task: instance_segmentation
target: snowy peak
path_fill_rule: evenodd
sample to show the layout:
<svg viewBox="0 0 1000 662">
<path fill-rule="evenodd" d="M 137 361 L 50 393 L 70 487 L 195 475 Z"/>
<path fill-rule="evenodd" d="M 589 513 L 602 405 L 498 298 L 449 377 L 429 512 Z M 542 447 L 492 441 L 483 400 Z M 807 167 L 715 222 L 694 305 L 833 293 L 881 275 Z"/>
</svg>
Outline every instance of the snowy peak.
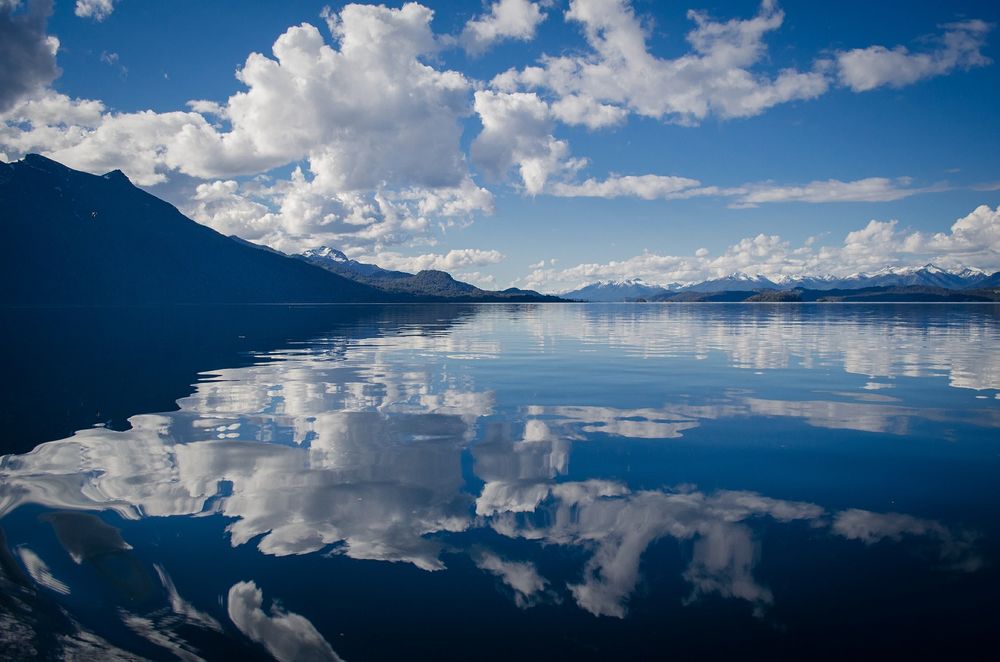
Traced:
<svg viewBox="0 0 1000 662">
<path fill-rule="evenodd" d="M 687 286 L 682 289 L 695 292 L 715 292 L 731 290 L 739 290 L 775 288 L 777 284 L 764 276 L 759 274 L 752 276 L 744 272 L 735 272 L 720 278 L 707 280 Z"/>
<path fill-rule="evenodd" d="M 667 286 L 651 285 L 637 278 L 618 281 L 600 281 L 563 294 L 567 298 L 589 301 L 626 301 L 640 299 L 653 299 L 658 295 L 670 292 L 687 292 L 708 294 L 730 291 L 784 290 L 801 289 L 825 290 L 842 289 L 850 290 L 874 287 L 896 287 L 919 286 L 957 290 L 989 285 L 990 273 L 980 269 L 961 266 L 947 268 L 931 263 L 920 266 L 887 266 L 873 272 L 860 272 L 844 277 L 829 275 L 778 275 L 770 277 L 759 274 L 751 275 L 745 272 L 734 272 L 725 276 L 680 286 L 673 284 Z"/>
<path fill-rule="evenodd" d="M 972 286 L 989 275 L 981 270 L 962 267 L 947 269 L 931 263 L 921 266 L 888 266 L 877 271 L 869 273 L 862 272 L 832 282 L 834 287 L 847 288 L 898 286 L 919 286 L 940 287 L 950 289 L 960 289 Z"/>
<path fill-rule="evenodd" d="M 351 261 L 343 252 L 328 246 L 321 246 L 316 248 L 306 250 L 301 255 L 306 258 L 315 259 L 328 260 L 338 262 L 349 262 Z"/>
<path fill-rule="evenodd" d="M 584 301 L 603 302 L 610 302 L 633 301 L 640 299 L 649 299 L 662 294 L 673 291 L 674 285 L 665 286 L 648 283 L 639 278 L 617 281 L 599 281 L 574 290 L 569 291 L 559 295 L 568 299 Z"/>
</svg>

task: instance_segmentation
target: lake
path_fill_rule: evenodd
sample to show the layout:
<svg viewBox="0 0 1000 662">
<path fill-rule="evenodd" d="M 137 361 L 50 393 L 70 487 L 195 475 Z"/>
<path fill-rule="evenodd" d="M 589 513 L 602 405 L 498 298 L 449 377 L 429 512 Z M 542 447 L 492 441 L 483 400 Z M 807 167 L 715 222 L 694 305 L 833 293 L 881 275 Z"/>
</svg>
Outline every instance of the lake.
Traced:
<svg viewBox="0 0 1000 662">
<path fill-rule="evenodd" d="M 282 306 L 5 310 L 0 339 L 5 349 L 0 474 L 0 638 L 5 656 L 183 659 L 637 659 L 717 656 L 787 658 L 918 654 L 963 657 L 1000 644 L 1000 307 L 975 305 L 547 305 Z"/>
</svg>

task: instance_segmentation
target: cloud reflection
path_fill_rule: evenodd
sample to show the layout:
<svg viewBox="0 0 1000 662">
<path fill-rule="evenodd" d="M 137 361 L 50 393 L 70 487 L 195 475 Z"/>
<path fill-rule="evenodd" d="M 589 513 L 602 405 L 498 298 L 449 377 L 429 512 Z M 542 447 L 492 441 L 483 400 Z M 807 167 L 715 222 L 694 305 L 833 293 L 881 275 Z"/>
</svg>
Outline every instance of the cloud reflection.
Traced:
<svg viewBox="0 0 1000 662">
<path fill-rule="evenodd" d="M 443 551 L 463 550 L 480 570 L 496 577 L 522 608 L 563 590 L 589 614 L 623 618 L 640 579 L 643 556 L 655 541 L 673 539 L 690 556 L 682 576 L 690 587 L 689 602 L 710 594 L 746 601 L 759 612 L 775 601 L 771 590 L 754 575 L 763 549 L 755 533 L 761 522 L 806 526 L 865 544 L 915 537 L 925 540 L 947 567 L 968 572 L 980 566 L 973 536 L 914 516 L 852 509 L 832 512 L 815 503 L 770 498 L 753 491 L 636 488 L 618 480 L 586 479 L 570 474 L 574 448 L 600 436 L 622 440 L 677 440 L 714 419 L 790 417 L 818 427 L 908 435 L 915 420 L 1000 427 L 997 411 L 910 406 L 904 399 L 870 392 L 871 378 L 947 373 L 952 386 L 997 389 L 996 324 L 974 316 L 949 328 L 918 328 L 904 319 L 870 322 L 851 312 L 836 317 L 749 307 L 725 324 L 715 315 L 679 307 L 637 307 L 607 315 L 598 308 L 569 306 L 553 310 L 491 308 L 448 333 L 422 334 L 405 330 L 364 339 L 322 338 L 263 357 L 257 365 L 207 372 L 175 412 L 133 416 L 130 430 L 87 429 L 24 454 L 0 457 L 0 518 L 29 503 L 63 511 L 113 511 L 124 518 L 222 515 L 233 546 L 253 544 L 264 554 L 278 556 L 323 552 L 357 559 L 407 563 L 426 571 L 444 570 Z M 734 369 L 840 365 L 869 378 L 858 380 L 858 392 L 815 391 L 797 400 L 762 397 L 750 388 L 713 389 L 710 396 L 678 396 L 658 407 L 553 401 L 553 392 L 526 401 L 482 386 L 493 381 L 475 365 L 509 351 L 514 355 L 569 342 L 647 357 L 685 356 L 698 360 L 721 351 Z M 229 616 L 241 631 L 279 658 L 337 656 L 305 617 L 263 606 L 263 595 L 253 582 L 241 582 L 229 590 Z M 578 576 L 560 587 L 543 577 L 532 562 L 509 559 L 475 537 L 487 532 L 522 541 L 575 550 L 584 560 Z M 78 563 L 92 553 L 86 548 L 128 550 L 125 542 L 91 521 L 83 538 L 65 525 L 59 537 Z M 169 577 L 157 568 L 173 614 L 214 631 L 219 622 L 181 598 Z M 56 586 L 25 551 L 20 558 L 38 584 Z M 650 366 L 644 362 L 636 379 L 648 386 Z M 72 512 L 52 516 L 72 524 Z M 886 324 L 897 330 L 888 346 Z"/>
<path fill-rule="evenodd" d="M 330 645 L 309 620 L 298 614 L 286 611 L 276 604 L 272 604 L 268 613 L 263 610 L 263 594 L 253 581 L 244 581 L 236 584 L 229 589 L 227 602 L 229 617 L 239 630 L 251 639 L 263 645 L 274 658 L 280 662 L 341 661 Z"/>
</svg>

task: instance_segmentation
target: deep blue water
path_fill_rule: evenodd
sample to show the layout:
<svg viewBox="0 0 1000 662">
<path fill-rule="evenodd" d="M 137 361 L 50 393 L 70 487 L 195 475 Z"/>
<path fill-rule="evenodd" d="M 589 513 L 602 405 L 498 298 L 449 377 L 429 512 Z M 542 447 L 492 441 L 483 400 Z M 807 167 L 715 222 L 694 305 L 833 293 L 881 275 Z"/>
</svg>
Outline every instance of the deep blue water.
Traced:
<svg viewBox="0 0 1000 662">
<path fill-rule="evenodd" d="M 1000 307 L 929 305 L 697 305 L 339 306 L 4 311 L 0 483 L 0 648 L 5 657 L 111 657 L 128 653 L 155 659 L 628 659 L 716 657 L 988 656 L 1000 641 Z"/>
</svg>

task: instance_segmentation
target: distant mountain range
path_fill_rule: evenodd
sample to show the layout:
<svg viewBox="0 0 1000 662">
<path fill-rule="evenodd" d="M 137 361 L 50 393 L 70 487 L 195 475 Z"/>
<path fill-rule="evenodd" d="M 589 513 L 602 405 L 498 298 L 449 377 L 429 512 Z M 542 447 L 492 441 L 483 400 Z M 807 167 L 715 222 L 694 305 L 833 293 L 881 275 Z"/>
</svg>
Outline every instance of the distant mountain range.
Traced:
<svg viewBox="0 0 1000 662">
<path fill-rule="evenodd" d="M 911 295 L 922 290 L 928 294 L 935 289 L 953 291 L 986 290 L 1000 286 L 1000 272 L 992 274 L 981 270 L 968 268 L 944 269 L 930 263 L 920 267 L 888 267 L 872 273 L 859 273 L 844 277 L 826 276 L 801 276 L 770 279 L 762 275 L 751 275 L 739 272 L 723 277 L 686 285 L 671 284 L 663 285 L 650 284 L 638 279 L 598 282 L 560 295 L 570 300 L 604 302 L 645 300 L 647 301 L 685 301 L 719 299 L 742 301 L 762 292 L 772 291 L 777 292 L 804 291 L 827 292 L 808 300 L 848 296 L 834 294 L 835 291 L 849 291 L 877 289 L 899 291 L 903 288 L 911 288 Z M 722 297 L 705 297 L 710 294 L 729 294 Z M 776 301 L 782 297 L 771 297 Z M 783 300 L 792 300 L 786 296 Z"/>
<path fill-rule="evenodd" d="M 66 305 L 173 303 L 291 303 L 458 301 L 541 301 L 558 299 L 526 291 L 489 292 L 453 280 L 443 272 L 423 272 L 413 275 L 373 268 L 372 274 L 341 273 L 271 249 L 223 235 L 184 216 L 172 205 L 136 187 L 118 170 L 99 176 L 77 171 L 41 156 L 29 155 L 19 162 L 0 164 L 0 222 L 4 236 L 0 244 L 0 282 L 4 283 L 3 305 Z M 391 277 L 378 278 L 373 271 L 399 274 L 399 287 L 388 287 Z"/>
<path fill-rule="evenodd" d="M 339 275 L 387 292 L 447 298 L 481 298 L 487 296 L 506 301 L 559 300 L 555 297 L 545 297 L 534 291 L 511 288 L 497 292 L 485 291 L 473 285 L 456 280 L 447 272 L 436 270 L 422 270 L 415 274 L 384 269 L 374 264 L 360 262 L 349 258 L 342 251 L 326 246 L 310 249 L 295 257 Z"/>
</svg>

